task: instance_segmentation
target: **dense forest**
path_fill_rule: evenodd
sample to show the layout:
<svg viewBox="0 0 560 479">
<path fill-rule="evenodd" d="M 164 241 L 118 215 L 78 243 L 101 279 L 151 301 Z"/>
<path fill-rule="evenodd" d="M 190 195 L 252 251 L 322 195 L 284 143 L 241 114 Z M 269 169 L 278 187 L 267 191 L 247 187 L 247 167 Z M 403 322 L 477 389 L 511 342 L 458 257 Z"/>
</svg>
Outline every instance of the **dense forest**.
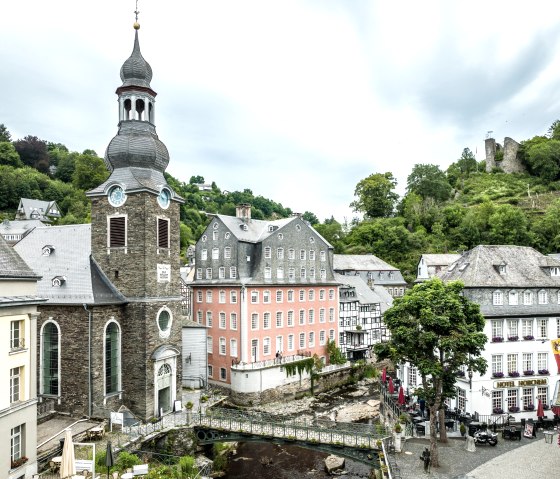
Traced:
<svg viewBox="0 0 560 479">
<path fill-rule="evenodd" d="M 341 223 L 333 218 L 320 222 L 313 212 L 305 212 L 303 216 L 333 245 L 336 253 L 357 254 L 372 253 L 401 269 L 407 280 L 414 280 L 418 260 L 423 253 L 460 252 L 480 244 L 512 244 L 532 246 L 544 253 L 560 252 L 560 121 L 556 121 L 545 134 L 521 142 L 518 156 L 526 169 L 526 173 L 505 174 L 498 169 L 486 174 L 485 161 L 477 162 L 470 149 L 464 149 L 460 155 L 445 171 L 433 164 L 415 164 L 407 179 L 406 192 L 402 199 L 395 193 L 396 181 L 391 172 L 373 173 L 356 184 L 352 206 L 364 219 L 354 218 L 350 223 Z M 72 152 L 65 145 L 49 142 L 30 135 L 14 141 L 5 125 L 0 125 L 0 219 L 13 219 L 20 197 L 57 201 L 64 215 L 57 224 L 89 222 L 90 207 L 84 192 L 104 181 L 109 174 L 102 159 L 92 150 Z M 210 190 L 198 188 L 206 179 L 195 175 L 186 183 L 166 174 L 167 181 L 186 201 L 181 210 L 181 247 L 183 256 L 188 245 L 195 243 L 208 222 L 206 213 L 235 214 L 235 206 L 240 203 L 252 204 L 252 216 L 257 219 L 273 219 L 291 216 L 292 211 L 280 203 L 253 194 L 251 190 L 224 192 L 213 182 Z"/>
</svg>

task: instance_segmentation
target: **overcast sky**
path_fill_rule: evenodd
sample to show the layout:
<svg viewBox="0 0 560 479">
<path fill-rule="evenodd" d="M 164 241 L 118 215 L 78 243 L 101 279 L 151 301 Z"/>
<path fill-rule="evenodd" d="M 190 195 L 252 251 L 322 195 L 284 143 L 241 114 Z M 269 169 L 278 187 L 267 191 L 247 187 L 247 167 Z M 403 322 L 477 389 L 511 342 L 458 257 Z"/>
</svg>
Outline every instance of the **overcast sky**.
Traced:
<svg viewBox="0 0 560 479">
<path fill-rule="evenodd" d="M 391 171 L 398 180 L 398 193 L 403 194 L 413 164 L 434 163 L 445 169 L 468 147 L 484 159 L 484 139 L 489 130 L 500 144 L 506 135 L 520 141 L 545 133 L 552 122 L 560 117 L 560 33 L 557 2 L 465 1 L 267 0 L 139 0 L 140 50 L 155 72 L 151 84 L 157 93 L 156 128 L 172 157 L 167 171 L 186 183 L 192 175 L 200 175 L 229 191 L 248 188 L 297 212 L 312 211 L 322 220 L 333 215 L 339 221 L 355 216 L 349 207 L 357 182 L 371 174 Z M 3 3 L 0 12 L 0 119 L 17 139 L 29 135 L 65 144 L 72 152 L 92 148 L 101 156 L 117 129 L 118 114 L 115 90 L 121 83 L 118 71 L 133 47 L 134 0 L 20 0 Z"/>
</svg>

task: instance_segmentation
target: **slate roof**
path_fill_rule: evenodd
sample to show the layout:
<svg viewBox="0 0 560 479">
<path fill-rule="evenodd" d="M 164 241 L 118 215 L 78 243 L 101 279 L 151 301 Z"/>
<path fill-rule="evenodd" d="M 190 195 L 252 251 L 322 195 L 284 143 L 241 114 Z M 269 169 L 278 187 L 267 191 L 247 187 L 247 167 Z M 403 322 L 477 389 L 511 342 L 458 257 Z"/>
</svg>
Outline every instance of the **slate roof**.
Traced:
<svg viewBox="0 0 560 479">
<path fill-rule="evenodd" d="M 39 276 L 34 272 L 14 249 L 0 236 L 0 278 L 11 279 L 27 279 L 38 280 Z"/>
<path fill-rule="evenodd" d="M 348 298 L 352 302 L 357 299 L 360 304 L 373 304 L 380 303 L 380 308 L 382 313 L 392 306 L 393 298 L 383 286 L 375 286 L 373 291 L 360 276 L 343 275 L 335 272 L 335 279 L 338 284 L 349 286 L 354 288 L 356 292 L 356 298 Z M 346 302 L 346 298 L 340 298 L 339 302 Z"/>
<path fill-rule="evenodd" d="M 36 228 L 13 247 L 42 278 L 38 283 L 37 291 L 40 296 L 49 299 L 48 304 L 121 304 L 126 302 L 126 298 L 114 287 L 91 256 L 91 224 L 55 226 Z M 42 256 L 43 248 L 47 245 L 55 249 L 49 256 Z M 59 287 L 53 286 L 52 280 L 56 277 L 64 278 L 63 284 Z"/>
<path fill-rule="evenodd" d="M 24 215 L 25 219 L 35 219 L 48 222 L 52 221 L 47 216 L 60 217 L 60 213 L 54 213 L 51 211 L 52 207 L 56 205 L 56 201 L 47 201 L 25 198 L 21 198 L 17 211 L 18 218 L 22 215 Z M 35 218 L 32 218 L 32 214 L 39 215 Z"/>
<path fill-rule="evenodd" d="M 334 257 L 333 269 L 337 271 L 341 270 L 360 271 L 399 271 L 399 270 L 372 254 L 358 255 L 351 255 L 335 254 Z"/>
<path fill-rule="evenodd" d="M 0 235 L 7 235 L 5 234 L 17 235 L 21 234 L 22 235 L 28 232 L 32 229 L 36 227 L 40 227 L 45 226 L 40 220 L 30 219 L 28 220 L 5 220 L 0 223 Z"/>
<path fill-rule="evenodd" d="M 407 284 L 399 270 L 393 266 L 389 264 L 372 254 L 358 255 L 350 255 L 334 254 L 333 269 L 337 272 L 347 272 L 359 275 L 364 279 L 371 279 L 376 283 L 381 285 L 394 286 L 396 285 L 403 286 Z"/>
<path fill-rule="evenodd" d="M 459 254 L 423 254 L 421 259 L 424 259 L 425 264 L 429 266 L 444 266 L 449 265 L 457 260 L 462 256 Z"/>
<path fill-rule="evenodd" d="M 243 219 L 234 216 L 220 215 L 216 215 L 239 241 L 250 243 L 257 243 L 261 242 L 268 237 L 276 233 L 280 228 L 297 219 L 296 217 L 285 218 L 277 220 L 258 220 L 252 219 L 246 223 Z M 269 231 L 269 226 L 271 225 L 279 227 L 273 231 Z M 246 231 L 241 226 L 245 224 L 247 227 Z"/>
<path fill-rule="evenodd" d="M 507 245 L 480 245 L 463 254 L 460 259 L 450 265 L 447 271 L 440 276 L 443 281 L 460 280 L 468 287 L 497 287 L 501 288 L 508 287 L 515 288 L 560 287 L 560 277 L 551 277 L 549 267 L 555 266 L 560 267 L 560 261 L 545 255 L 530 247 Z M 499 265 L 506 265 L 506 274 L 500 274 Z"/>
</svg>

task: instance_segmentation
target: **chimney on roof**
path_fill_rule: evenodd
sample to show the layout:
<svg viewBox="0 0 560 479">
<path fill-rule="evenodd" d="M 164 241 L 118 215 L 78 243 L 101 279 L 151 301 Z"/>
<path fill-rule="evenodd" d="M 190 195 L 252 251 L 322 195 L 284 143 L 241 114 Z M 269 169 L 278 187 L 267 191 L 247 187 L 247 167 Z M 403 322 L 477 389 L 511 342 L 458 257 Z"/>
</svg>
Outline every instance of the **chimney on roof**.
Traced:
<svg viewBox="0 0 560 479">
<path fill-rule="evenodd" d="M 302 217 L 302 214 L 297 212 L 293 212 L 292 215 L 292 217 Z"/>
<path fill-rule="evenodd" d="M 236 206 L 236 217 L 241 219 L 243 222 L 247 223 L 250 221 L 251 217 L 251 205 L 249 204 L 240 204 Z"/>
</svg>

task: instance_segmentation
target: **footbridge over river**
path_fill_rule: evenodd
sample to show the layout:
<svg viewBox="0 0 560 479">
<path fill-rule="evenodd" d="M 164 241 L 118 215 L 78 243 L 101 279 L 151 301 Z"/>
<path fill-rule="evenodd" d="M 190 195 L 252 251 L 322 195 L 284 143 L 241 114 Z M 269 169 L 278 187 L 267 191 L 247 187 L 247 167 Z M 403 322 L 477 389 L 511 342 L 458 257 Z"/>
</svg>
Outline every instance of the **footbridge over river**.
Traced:
<svg viewBox="0 0 560 479">
<path fill-rule="evenodd" d="M 284 418 L 262 413 L 241 411 L 221 408 L 211 408 L 202 413 L 197 413 L 189 411 L 171 414 L 164 417 L 157 423 L 127 427 L 124 432 L 131 436 L 145 436 L 168 429 L 187 427 L 194 430 L 199 444 L 234 441 L 244 442 L 251 441 L 268 441 L 294 444 L 308 448 L 313 448 L 361 462 L 376 468 L 380 468 L 379 453 L 383 452 L 391 435 L 384 427 L 377 425 L 316 420 L 311 421 L 301 418 Z"/>
</svg>

